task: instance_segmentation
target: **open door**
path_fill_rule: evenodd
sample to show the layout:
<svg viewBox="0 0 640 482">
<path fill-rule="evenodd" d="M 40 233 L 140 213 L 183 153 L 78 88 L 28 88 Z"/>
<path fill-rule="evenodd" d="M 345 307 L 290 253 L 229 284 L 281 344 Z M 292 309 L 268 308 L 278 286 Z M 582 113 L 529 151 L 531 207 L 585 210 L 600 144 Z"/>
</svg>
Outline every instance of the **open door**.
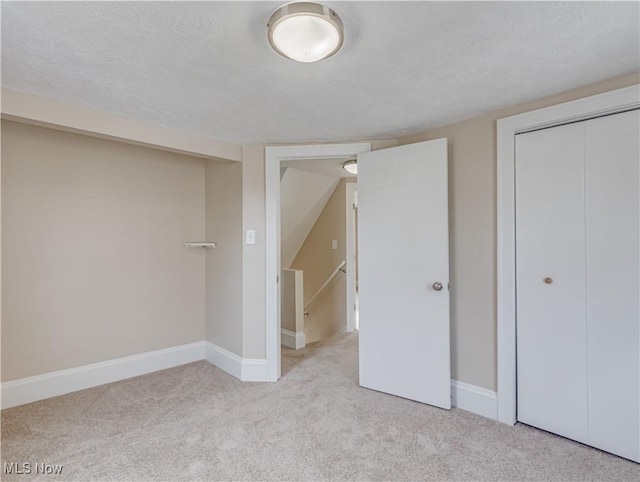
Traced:
<svg viewBox="0 0 640 482">
<path fill-rule="evenodd" d="M 447 142 L 446 138 L 358 154 L 359 329 L 360 386 L 444 408 L 450 408 L 450 341 L 449 296 Z"/>
</svg>

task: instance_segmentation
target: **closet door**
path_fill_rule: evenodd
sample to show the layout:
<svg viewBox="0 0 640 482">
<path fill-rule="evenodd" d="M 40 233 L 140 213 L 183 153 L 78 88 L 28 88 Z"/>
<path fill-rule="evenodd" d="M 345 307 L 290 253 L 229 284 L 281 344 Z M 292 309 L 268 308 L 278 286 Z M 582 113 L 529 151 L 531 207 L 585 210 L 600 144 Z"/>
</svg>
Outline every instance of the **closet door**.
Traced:
<svg viewBox="0 0 640 482">
<path fill-rule="evenodd" d="M 589 444 L 634 460 L 640 460 L 640 373 L 639 248 L 640 244 L 639 149 L 640 117 L 638 110 L 596 119 L 585 122 L 586 238 L 587 337 L 588 369 Z"/>
<path fill-rule="evenodd" d="M 516 139 L 516 235 L 518 420 L 640 462 L 640 115 L 638 110 L 520 135 Z"/>
<path fill-rule="evenodd" d="M 584 145 L 583 124 L 573 124 L 516 136 L 516 230 L 517 330 L 517 416 L 519 421 L 583 442 L 587 442 L 587 363 L 585 272 L 585 220 Z"/>
</svg>

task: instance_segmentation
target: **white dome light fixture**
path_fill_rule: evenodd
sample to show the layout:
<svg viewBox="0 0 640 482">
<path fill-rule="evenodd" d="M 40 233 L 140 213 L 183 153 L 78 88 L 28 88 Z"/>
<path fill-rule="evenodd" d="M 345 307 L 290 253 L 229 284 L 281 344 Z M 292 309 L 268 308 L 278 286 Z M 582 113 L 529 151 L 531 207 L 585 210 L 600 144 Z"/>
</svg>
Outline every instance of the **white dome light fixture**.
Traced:
<svg viewBox="0 0 640 482">
<path fill-rule="evenodd" d="M 308 2 L 293 2 L 282 6 L 275 11 L 268 22 L 268 36 L 270 44 L 279 54 L 296 61 L 306 63 L 315 62 L 330 57 L 339 50 L 343 42 L 343 24 L 339 16 L 331 9 L 318 3 Z"/>
<path fill-rule="evenodd" d="M 358 171 L 357 160 L 353 159 L 355 160 L 350 160 L 343 163 L 342 167 L 348 172 L 351 174 L 356 175 L 358 174 Z"/>
</svg>

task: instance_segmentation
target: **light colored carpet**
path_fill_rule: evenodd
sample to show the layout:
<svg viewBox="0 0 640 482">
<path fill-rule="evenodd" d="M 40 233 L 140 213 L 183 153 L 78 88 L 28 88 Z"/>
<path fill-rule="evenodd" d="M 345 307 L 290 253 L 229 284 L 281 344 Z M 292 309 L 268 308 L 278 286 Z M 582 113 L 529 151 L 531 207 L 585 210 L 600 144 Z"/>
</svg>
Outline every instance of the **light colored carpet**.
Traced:
<svg viewBox="0 0 640 482">
<path fill-rule="evenodd" d="M 62 476 L 40 476 L 42 480 L 266 480 L 640 480 L 640 465 L 524 425 L 512 427 L 460 410 L 447 411 L 361 388 L 357 384 L 357 335 L 350 335 L 316 344 L 300 351 L 283 351 L 283 378 L 276 384 L 242 383 L 204 361 L 3 411 L 2 416 L 2 462 L 41 462 L 65 465 Z M 30 476 L 2 476 L 2 480 L 29 480 Z"/>
</svg>

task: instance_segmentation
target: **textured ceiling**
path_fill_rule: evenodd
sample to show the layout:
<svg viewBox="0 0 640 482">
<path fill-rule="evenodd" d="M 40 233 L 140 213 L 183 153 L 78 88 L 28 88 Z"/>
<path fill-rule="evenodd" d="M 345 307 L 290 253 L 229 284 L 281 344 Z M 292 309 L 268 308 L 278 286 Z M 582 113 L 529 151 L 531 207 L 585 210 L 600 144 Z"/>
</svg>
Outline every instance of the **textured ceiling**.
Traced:
<svg viewBox="0 0 640 482">
<path fill-rule="evenodd" d="M 270 49 L 266 37 L 266 22 L 278 2 L 2 2 L 2 84 L 6 87 L 94 108 L 114 114 L 236 143 L 323 141 L 399 137 L 640 69 L 640 4 L 636 2 L 529 2 L 325 2 L 337 11 L 345 23 L 346 41 L 338 55 L 314 64 L 300 64 L 283 58 Z"/>
</svg>

